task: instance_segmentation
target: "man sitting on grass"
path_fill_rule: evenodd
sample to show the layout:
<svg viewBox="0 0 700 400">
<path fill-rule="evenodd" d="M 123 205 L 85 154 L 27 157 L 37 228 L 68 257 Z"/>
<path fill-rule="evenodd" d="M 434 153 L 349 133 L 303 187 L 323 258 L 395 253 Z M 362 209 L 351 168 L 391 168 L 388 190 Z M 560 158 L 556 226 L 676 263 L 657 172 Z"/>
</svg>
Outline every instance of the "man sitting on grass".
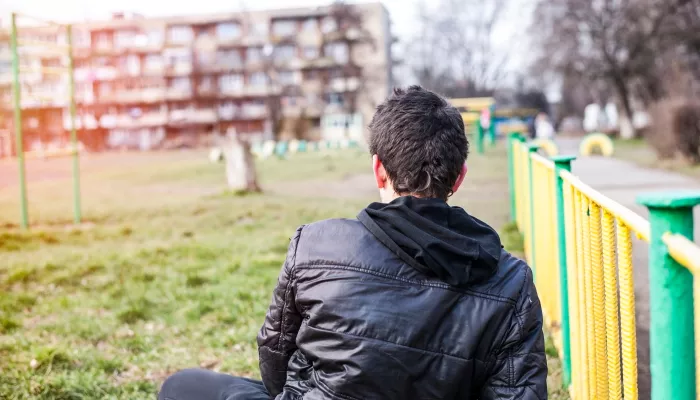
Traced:
<svg viewBox="0 0 700 400">
<path fill-rule="evenodd" d="M 355 220 L 336 219 L 317 222 L 299 228 L 292 239 L 267 316 L 258 337 L 261 382 L 203 370 L 183 370 L 170 377 L 162 386 L 159 400 L 261 400 L 265 399 L 364 400 L 457 399 L 547 399 L 546 370 L 541 308 L 528 265 L 502 249 L 500 238 L 492 228 L 460 208 L 445 203 L 465 180 L 468 143 L 461 114 L 443 98 L 418 86 L 398 90 L 378 108 L 370 126 L 370 146 L 374 175 L 382 202 L 370 204 Z"/>
</svg>

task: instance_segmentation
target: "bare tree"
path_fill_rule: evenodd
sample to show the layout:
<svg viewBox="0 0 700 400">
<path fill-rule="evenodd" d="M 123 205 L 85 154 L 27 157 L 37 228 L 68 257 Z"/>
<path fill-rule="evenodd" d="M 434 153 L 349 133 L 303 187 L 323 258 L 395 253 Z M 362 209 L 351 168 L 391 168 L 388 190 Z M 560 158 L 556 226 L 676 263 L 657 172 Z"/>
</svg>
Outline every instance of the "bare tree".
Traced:
<svg viewBox="0 0 700 400">
<path fill-rule="evenodd" d="M 541 0 L 536 9 L 533 30 L 537 38 L 542 53 L 536 70 L 566 72 L 570 77 L 577 76 L 586 84 L 598 89 L 600 97 L 607 97 L 605 91 L 610 89 L 620 108 L 620 133 L 622 137 L 633 137 L 635 133 L 631 120 L 633 113 L 633 100 L 647 100 L 659 97 L 663 92 L 659 80 L 662 55 L 679 45 L 678 35 L 684 35 L 677 25 L 681 19 L 691 24 L 692 19 L 685 19 L 683 15 L 698 0 L 622 0 L 616 1 L 566 0 Z"/>
<path fill-rule="evenodd" d="M 413 72 L 422 85 L 450 96 L 468 96 L 491 95 L 505 76 L 505 65 L 508 60 L 508 52 L 500 51 L 495 46 L 494 36 L 509 0 L 476 1 L 442 0 L 430 9 L 424 1 L 418 4 L 419 31 L 408 50 L 413 60 Z"/>
<path fill-rule="evenodd" d="M 377 45 L 373 36 L 366 28 L 364 15 L 358 7 L 347 3 L 341 0 L 337 0 L 329 7 L 329 16 L 332 20 L 336 30 L 324 35 L 323 46 L 325 51 L 328 44 L 339 44 L 346 49 L 348 56 L 347 62 L 337 67 L 342 77 L 344 89 L 344 97 L 347 114 L 351 116 L 358 112 L 358 106 L 361 96 L 370 102 L 374 100 L 369 91 L 373 83 L 379 79 L 370 68 L 366 68 L 363 63 L 356 59 L 360 46 L 376 50 Z M 347 123 L 345 137 L 349 136 Z M 326 80 L 326 87 L 330 83 L 327 75 Z"/>
</svg>

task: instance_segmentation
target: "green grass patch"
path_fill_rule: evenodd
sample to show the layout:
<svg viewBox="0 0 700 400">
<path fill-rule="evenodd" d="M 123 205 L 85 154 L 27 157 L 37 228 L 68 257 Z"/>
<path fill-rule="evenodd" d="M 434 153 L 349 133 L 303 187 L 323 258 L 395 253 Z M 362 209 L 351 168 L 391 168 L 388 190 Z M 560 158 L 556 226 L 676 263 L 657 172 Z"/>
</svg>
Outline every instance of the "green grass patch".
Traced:
<svg viewBox="0 0 700 400">
<path fill-rule="evenodd" d="M 298 155 L 287 160 L 269 159 L 258 163 L 264 193 L 238 197 L 226 192 L 223 165 L 209 163 L 204 152 L 185 152 L 91 156 L 83 160 L 83 197 L 85 225 L 71 226 L 70 163 L 58 159 L 27 167 L 34 178 L 43 169 L 62 176 L 53 180 L 29 182 L 30 214 L 34 227 L 29 233 L 17 230 L 16 186 L 4 186 L 0 191 L 0 293 L 0 399 L 153 399 L 160 383 L 177 369 L 214 364 L 219 371 L 254 377 L 259 376 L 255 338 L 266 312 L 291 236 L 299 225 L 322 219 L 355 216 L 360 209 L 376 199 L 368 154 L 350 152 Z M 491 148 L 487 157 L 471 156 L 466 184 L 450 201 L 498 228 L 508 221 L 507 164 L 504 150 Z M 518 251 L 511 227 L 500 230 L 510 251 Z"/>
</svg>

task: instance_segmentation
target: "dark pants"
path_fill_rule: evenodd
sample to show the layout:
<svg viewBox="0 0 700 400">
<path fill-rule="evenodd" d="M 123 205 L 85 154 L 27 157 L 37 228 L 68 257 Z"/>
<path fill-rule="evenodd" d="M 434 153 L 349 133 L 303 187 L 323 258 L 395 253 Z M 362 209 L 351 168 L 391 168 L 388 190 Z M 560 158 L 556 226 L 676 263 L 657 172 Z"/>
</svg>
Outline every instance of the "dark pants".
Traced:
<svg viewBox="0 0 700 400">
<path fill-rule="evenodd" d="M 270 396 L 261 381 L 242 378 L 201 369 L 186 369 L 178 372 L 166 379 L 158 395 L 158 400 L 270 400 Z"/>
</svg>

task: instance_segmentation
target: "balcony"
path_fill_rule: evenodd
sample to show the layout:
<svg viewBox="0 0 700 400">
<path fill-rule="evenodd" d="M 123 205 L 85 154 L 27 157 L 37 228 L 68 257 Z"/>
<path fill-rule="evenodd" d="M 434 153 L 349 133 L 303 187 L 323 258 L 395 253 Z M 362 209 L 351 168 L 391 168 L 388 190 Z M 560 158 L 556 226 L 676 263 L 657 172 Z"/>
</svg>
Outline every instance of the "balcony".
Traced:
<svg viewBox="0 0 700 400">
<path fill-rule="evenodd" d="M 99 67 L 94 70 L 94 76 L 95 80 L 113 80 L 118 76 L 118 72 L 117 68 L 109 66 Z"/>
<path fill-rule="evenodd" d="M 259 119 L 267 117 L 267 109 L 265 105 L 244 105 L 241 109 L 238 115 L 240 119 Z"/>
<path fill-rule="evenodd" d="M 179 64 L 171 65 L 167 66 L 166 71 L 167 75 L 177 76 L 188 75 L 192 73 L 193 69 L 192 63 L 177 63 Z"/>
<path fill-rule="evenodd" d="M 335 92 L 339 92 L 354 91 L 359 88 L 359 79 L 356 77 L 350 77 L 348 78 L 335 78 L 330 80 L 329 85 L 329 90 Z"/>
<path fill-rule="evenodd" d="M 116 116 L 115 127 L 126 129 L 132 128 L 161 126 L 166 124 L 168 120 L 168 115 L 166 112 L 157 111 L 153 112 L 147 112 L 140 116 L 136 117 L 126 114 L 121 114 Z"/>
<path fill-rule="evenodd" d="M 323 89 L 323 84 L 321 80 L 317 79 L 312 79 L 308 80 L 305 80 L 301 85 L 302 91 L 306 93 L 320 93 Z"/>
<path fill-rule="evenodd" d="M 173 125 L 196 124 L 214 124 L 218 119 L 217 112 L 213 109 L 196 109 L 188 108 L 186 109 L 172 110 L 169 114 L 168 123 Z"/>
<path fill-rule="evenodd" d="M 311 46 L 320 47 L 323 43 L 323 36 L 317 32 L 309 31 L 303 31 L 298 34 L 296 43 L 301 46 Z"/>
<path fill-rule="evenodd" d="M 147 65 L 143 65 L 143 75 L 150 76 L 161 76 L 164 74 L 165 70 L 165 65 L 163 64 L 151 64 Z"/>
<path fill-rule="evenodd" d="M 193 96 L 193 92 L 191 88 L 187 89 L 181 88 L 169 88 L 167 91 L 167 100 L 185 100 L 190 98 Z"/>
<path fill-rule="evenodd" d="M 363 36 L 363 32 L 358 28 L 349 28 L 347 29 L 339 30 L 335 30 L 328 32 L 324 34 L 326 41 L 356 41 L 360 40 Z"/>
<path fill-rule="evenodd" d="M 270 39 L 271 43 L 276 44 L 287 44 L 296 43 L 296 33 L 290 33 L 288 34 L 281 35 L 279 34 L 275 34 L 271 35 Z"/>
</svg>

